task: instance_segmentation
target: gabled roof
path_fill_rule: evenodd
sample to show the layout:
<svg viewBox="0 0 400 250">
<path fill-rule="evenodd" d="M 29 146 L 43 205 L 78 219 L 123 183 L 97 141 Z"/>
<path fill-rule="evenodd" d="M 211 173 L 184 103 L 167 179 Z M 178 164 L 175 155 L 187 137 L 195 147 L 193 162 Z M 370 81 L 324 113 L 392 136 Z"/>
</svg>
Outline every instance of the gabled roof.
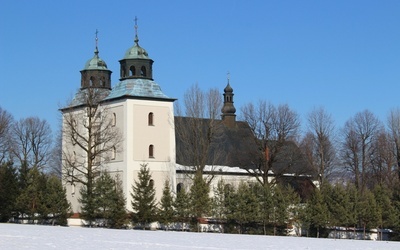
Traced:
<svg viewBox="0 0 400 250">
<path fill-rule="evenodd" d="M 184 117 L 175 117 L 176 157 L 176 162 L 181 165 L 190 166 L 194 165 L 193 154 L 193 150 L 199 150 L 201 153 L 201 149 L 195 147 L 208 137 L 207 129 L 211 121 L 213 122 L 214 132 L 213 139 L 209 146 L 207 154 L 206 165 L 237 167 L 244 169 L 258 169 L 260 160 L 265 154 L 258 145 L 258 141 L 254 136 L 248 124 L 242 121 L 236 121 L 236 126 L 232 127 L 225 126 L 222 120 L 214 120 Z M 272 167 L 273 173 L 277 175 L 289 174 L 298 175 L 314 175 L 312 169 L 310 168 L 297 145 L 293 142 L 285 142 L 283 149 L 277 154 Z M 202 132 L 196 131 L 193 127 L 193 123 L 197 124 L 196 128 Z"/>
</svg>

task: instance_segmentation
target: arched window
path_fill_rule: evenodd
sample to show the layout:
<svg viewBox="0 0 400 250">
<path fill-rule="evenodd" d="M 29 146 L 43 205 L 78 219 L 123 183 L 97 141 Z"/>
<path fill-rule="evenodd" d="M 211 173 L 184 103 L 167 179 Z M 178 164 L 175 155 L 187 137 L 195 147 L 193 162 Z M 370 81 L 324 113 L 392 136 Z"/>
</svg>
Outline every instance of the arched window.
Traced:
<svg viewBox="0 0 400 250">
<path fill-rule="evenodd" d="M 93 86 L 94 84 L 95 78 L 93 76 L 91 77 L 90 78 L 89 86 Z"/>
<path fill-rule="evenodd" d="M 154 180 L 152 179 L 150 179 L 149 184 L 150 187 L 154 187 Z"/>
<path fill-rule="evenodd" d="M 111 160 L 114 160 L 116 157 L 116 147 L 113 147 L 111 153 Z"/>
<path fill-rule="evenodd" d="M 116 126 L 117 119 L 116 118 L 116 113 L 113 113 L 112 118 L 112 126 Z"/>
<path fill-rule="evenodd" d="M 183 188 L 183 183 L 178 183 L 177 186 L 176 191 L 177 189 L 177 193 L 179 193 Z"/>
<path fill-rule="evenodd" d="M 126 76 L 126 72 L 125 74 L 126 71 L 125 68 L 122 68 L 121 66 L 121 78 L 125 77 Z"/>
<path fill-rule="evenodd" d="M 154 115 L 151 111 L 148 115 L 148 124 L 149 126 L 153 126 L 154 124 Z"/>
<path fill-rule="evenodd" d="M 130 68 L 130 76 L 135 76 L 136 72 L 135 68 L 136 67 L 132 66 Z"/>
<path fill-rule="evenodd" d="M 149 145 L 149 158 L 154 158 L 154 145 Z"/>
<path fill-rule="evenodd" d="M 145 76 L 144 77 L 147 75 L 146 71 L 146 67 L 144 66 L 142 66 L 141 69 L 141 76 Z"/>
</svg>

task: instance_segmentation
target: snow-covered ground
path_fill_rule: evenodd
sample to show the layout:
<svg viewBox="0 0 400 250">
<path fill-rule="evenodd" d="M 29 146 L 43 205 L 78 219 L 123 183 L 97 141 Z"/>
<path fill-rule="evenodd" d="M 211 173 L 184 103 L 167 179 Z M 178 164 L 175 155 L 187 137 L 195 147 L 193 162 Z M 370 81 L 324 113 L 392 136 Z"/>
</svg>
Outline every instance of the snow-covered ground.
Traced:
<svg viewBox="0 0 400 250">
<path fill-rule="evenodd" d="M 381 249 L 400 249 L 400 242 L 363 241 L 357 240 L 342 240 L 289 237 L 260 236 L 246 235 L 176 232 L 154 231 L 122 230 L 103 229 L 97 228 L 63 227 L 58 227 L 34 225 L 0 224 L 0 249 L 94 249 L 98 250 L 103 249 L 207 249 L 215 250 L 222 249 L 288 249 L 292 250 L 296 249 L 353 250 L 360 249 L 364 250 Z"/>
</svg>

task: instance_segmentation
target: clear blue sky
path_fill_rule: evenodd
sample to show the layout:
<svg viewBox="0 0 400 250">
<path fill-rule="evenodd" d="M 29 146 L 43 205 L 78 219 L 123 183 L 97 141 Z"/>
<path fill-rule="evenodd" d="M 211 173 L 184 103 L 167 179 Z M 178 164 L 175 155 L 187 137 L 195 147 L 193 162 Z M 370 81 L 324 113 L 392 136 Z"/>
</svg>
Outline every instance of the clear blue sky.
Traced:
<svg viewBox="0 0 400 250">
<path fill-rule="evenodd" d="M 53 129 L 57 128 L 59 116 L 58 108 L 65 104 L 74 94 L 80 86 L 80 73 L 86 61 L 92 57 L 95 45 L 95 29 L 99 30 L 99 54 L 113 72 L 112 85 L 118 83 L 119 71 L 119 60 L 123 58 L 125 51 L 134 44 L 134 17 L 138 17 L 140 45 L 147 50 L 154 63 L 154 78 L 168 96 L 182 99 L 184 91 L 197 82 L 204 90 L 213 87 L 223 90 L 227 82 L 227 70 L 230 74 L 237 111 L 244 103 L 264 99 L 276 105 L 286 103 L 303 117 L 316 106 L 322 106 L 332 114 L 338 128 L 342 127 L 345 121 L 358 112 L 368 109 L 384 121 L 390 109 L 400 106 L 400 1 L 269 1 L 265 0 L 259 1 L 207 1 L 124 1 L 59 1 L 3 0 L 0 7 L 0 106 L 10 112 L 17 119 L 30 116 L 37 116 L 48 121 Z"/>
</svg>

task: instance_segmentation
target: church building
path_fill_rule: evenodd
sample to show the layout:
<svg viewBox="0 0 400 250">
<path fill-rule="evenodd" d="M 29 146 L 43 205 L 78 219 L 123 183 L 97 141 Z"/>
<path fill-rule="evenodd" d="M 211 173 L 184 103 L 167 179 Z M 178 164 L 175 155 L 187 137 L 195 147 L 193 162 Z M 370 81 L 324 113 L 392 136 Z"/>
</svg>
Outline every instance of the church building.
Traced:
<svg viewBox="0 0 400 250">
<path fill-rule="evenodd" d="M 140 46 L 137 31 L 137 25 L 134 26 L 136 31 L 133 46 L 127 49 L 120 62 L 120 80 L 113 88 L 111 82 L 111 72 L 99 55 L 96 36 L 96 46 L 93 57 L 86 63 L 81 73 L 81 86 L 68 106 L 62 109 L 63 117 L 63 182 L 67 192 L 67 198 L 72 205 L 73 212 L 78 215 L 81 210 L 79 189 L 83 186 L 78 180 L 85 179 L 85 173 L 79 171 L 79 168 L 68 168 L 75 165 L 90 166 L 98 172 L 106 171 L 121 181 L 126 200 L 126 208 L 130 210 L 132 186 L 142 165 L 146 163 L 150 170 L 156 191 L 156 199 L 160 200 L 164 183 L 168 180 L 174 193 L 183 185 L 188 190 L 192 181 L 187 176 L 194 173 L 190 159 L 191 148 L 185 145 L 187 138 L 182 138 L 180 131 L 188 130 L 188 124 L 194 118 L 182 117 L 174 117 L 174 98 L 167 96 L 153 78 L 153 62 L 145 49 Z M 236 111 L 233 100 L 233 90 L 228 80 L 222 97 L 224 101 L 221 117 L 216 123 L 220 136 L 211 143 L 205 161 L 206 166 L 204 170 L 205 179 L 209 175 L 213 176 L 211 191 L 220 178 L 233 184 L 243 181 L 256 181 L 245 168 L 253 167 L 253 155 L 246 152 L 259 150 L 254 143 L 254 137 L 247 123 L 236 120 Z M 97 98 L 96 115 L 91 117 L 89 97 Z M 98 149 L 99 154 L 89 157 L 86 148 Z M 92 133 L 94 135 L 92 140 L 83 137 Z M 196 122 L 207 124 L 207 119 L 201 119 Z M 218 157 L 210 154 L 218 151 Z M 101 141 L 97 146 L 95 141 Z M 70 221 L 71 225 L 77 223 Z"/>
</svg>

